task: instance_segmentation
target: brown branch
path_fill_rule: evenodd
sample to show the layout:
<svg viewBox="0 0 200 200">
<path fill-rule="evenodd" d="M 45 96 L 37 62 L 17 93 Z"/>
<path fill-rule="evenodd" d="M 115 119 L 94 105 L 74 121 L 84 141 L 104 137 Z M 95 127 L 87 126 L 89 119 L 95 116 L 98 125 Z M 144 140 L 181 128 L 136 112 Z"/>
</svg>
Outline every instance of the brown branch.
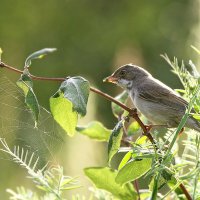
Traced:
<svg viewBox="0 0 200 200">
<path fill-rule="evenodd" d="M 135 189 L 138 195 L 138 200 L 141 200 L 140 194 L 139 187 L 138 179 L 136 179 L 133 183 Z"/>
<path fill-rule="evenodd" d="M 181 183 L 179 186 L 184 194 L 186 196 L 187 200 L 192 200 L 192 197 L 191 196 L 183 184 Z"/>
<path fill-rule="evenodd" d="M 140 119 L 139 117 L 136 109 L 132 109 L 128 107 L 122 103 L 118 101 L 111 96 L 93 87 L 90 87 L 90 90 L 95 93 L 116 104 L 125 110 L 129 112 L 129 116 L 135 119 L 143 130 L 143 135 L 147 136 L 147 137 L 154 146 L 156 150 L 158 149 L 154 140 L 148 129 Z M 41 77 L 35 76 L 30 74 L 30 77 L 34 80 L 54 81 L 61 82 L 66 80 L 68 78 L 55 78 Z M 16 68 L 8 65 L 0 61 L 0 67 L 5 68 L 17 73 L 22 74 L 23 74 L 23 71 Z M 180 184 L 180 187 L 183 192 L 188 200 L 193 200 L 187 190 L 183 184 Z"/>
<path fill-rule="evenodd" d="M 64 81 L 67 79 L 65 78 L 53 78 L 43 77 L 35 76 L 30 74 L 30 77 L 34 80 L 40 80 L 53 81 L 57 81 L 59 82 Z M 20 74 L 23 74 L 23 71 L 16 68 L 8 65 L 2 62 L 0 62 L 0 67 L 5 68 Z"/>
<path fill-rule="evenodd" d="M 90 87 L 90 90 L 95 93 L 99 95 L 112 102 L 113 102 L 125 110 L 129 112 L 129 116 L 135 119 L 138 123 L 142 129 L 143 131 L 143 135 L 147 136 L 150 141 L 154 146 L 155 144 L 155 142 L 153 138 L 146 127 L 143 123 L 138 116 L 137 111 L 136 109 L 132 109 L 128 107 L 122 103 L 118 101 L 111 96 L 93 87 Z M 67 79 L 65 78 L 55 78 L 41 77 L 35 76 L 30 74 L 30 77 L 34 80 L 54 81 L 58 81 L 59 82 L 64 81 Z M 10 70 L 20 74 L 23 74 L 23 71 L 18 69 L 15 67 L 10 66 L 2 62 L 0 62 L 0 67 L 9 69 Z"/>
<path fill-rule="evenodd" d="M 132 112 L 132 109 L 131 109 L 122 103 L 118 101 L 111 96 L 93 87 L 90 87 L 90 90 L 93 91 L 93 92 L 98 94 L 110 101 L 113 102 L 118 105 L 122 108 L 130 113 Z"/>
<path fill-rule="evenodd" d="M 129 112 L 129 116 L 135 119 L 138 123 L 142 129 L 143 131 L 143 135 L 145 135 L 150 141 L 154 146 L 156 150 L 158 149 L 154 140 L 152 136 L 147 128 L 144 124 L 140 119 L 137 112 L 137 109 L 132 109 L 128 107 L 122 103 L 111 96 L 93 87 L 90 87 L 90 90 L 95 93 L 116 104 L 128 112 Z M 54 81 L 58 81 L 59 82 L 64 81 L 67 79 L 65 78 L 53 78 L 43 77 L 35 76 L 31 74 L 30 73 L 30 77 L 34 80 Z M 9 69 L 10 70 L 20 74 L 23 74 L 23 71 L 18 69 L 15 67 L 10 66 L 2 62 L 0 62 L 0 67 Z"/>
</svg>

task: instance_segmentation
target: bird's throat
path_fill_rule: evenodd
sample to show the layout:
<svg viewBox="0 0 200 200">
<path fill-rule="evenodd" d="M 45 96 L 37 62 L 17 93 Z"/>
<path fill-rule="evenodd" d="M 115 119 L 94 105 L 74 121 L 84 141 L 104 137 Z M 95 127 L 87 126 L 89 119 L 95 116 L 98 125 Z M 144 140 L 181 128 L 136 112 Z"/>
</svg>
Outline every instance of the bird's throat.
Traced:
<svg viewBox="0 0 200 200">
<path fill-rule="evenodd" d="M 132 81 L 124 79 L 119 79 L 118 81 L 118 85 L 124 89 L 128 90 L 127 91 L 131 90 L 133 83 Z"/>
</svg>

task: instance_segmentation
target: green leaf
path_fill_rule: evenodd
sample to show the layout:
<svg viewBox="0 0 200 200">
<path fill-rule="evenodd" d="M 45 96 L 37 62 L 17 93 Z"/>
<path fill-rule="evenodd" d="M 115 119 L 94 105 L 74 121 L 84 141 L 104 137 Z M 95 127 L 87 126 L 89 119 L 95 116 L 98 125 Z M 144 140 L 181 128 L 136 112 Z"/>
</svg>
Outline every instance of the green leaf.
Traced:
<svg viewBox="0 0 200 200">
<path fill-rule="evenodd" d="M 33 90 L 33 83 L 31 79 L 28 74 L 24 73 L 25 74 L 22 74 L 20 78 L 16 83 L 19 88 L 22 89 L 23 92 L 25 96 L 25 102 L 28 107 L 32 112 L 35 122 L 35 127 L 37 127 L 37 124 L 40 111 L 39 106 L 39 104 L 36 96 Z"/>
<path fill-rule="evenodd" d="M 147 137 L 148 136 L 142 136 L 138 138 L 137 139 L 135 143 L 139 145 L 142 145 L 146 143 Z"/>
<path fill-rule="evenodd" d="M 119 106 L 116 104 L 112 102 L 111 107 L 112 105 L 112 111 L 115 117 L 118 118 L 118 116 L 120 116 L 124 113 L 124 109 L 123 109 Z M 119 101 L 120 101 L 120 102 L 125 104 L 128 98 L 128 93 L 125 91 L 123 92 L 114 98 Z"/>
<path fill-rule="evenodd" d="M 116 182 L 122 184 L 132 181 L 133 181 L 139 178 L 145 174 L 147 172 L 148 172 L 151 167 L 152 159 L 150 158 L 144 158 L 146 159 L 138 160 L 132 160 L 129 162 L 120 170 L 119 171 L 116 177 Z"/>
<path fill-rule="evenodd" d="M 179 198 L 182 196 L 183 197 L 184 194 L 181 188 L 179 187 L 181 182 L 180 183 L 180 179 L 179 182 L 173 175 L 171 179 L 171 181 L 170 179 L 167 183 L 169 188 L 174 191 L 177 195 L 178 197 L 179 195 L 181 196 L 178 198 L 183 199 L 185 198 Z"/>
<path fill-rule="evenodd" d="M 44 49 L 37 51 L 28 56 L 26 60 L 25 61 L 25 67 L 29 67 L 31 65 L 31 61 L 34 59 L 39 59 L 44 57 L 44 56 L 57 50 L 56 48 L 44 48 Z"/>
<path fill-rule="evenodd" d="M 90 179 L 95 185 L 98 188 L 106 190 L 112 193 L 113 195 L 121 200 L 135 200 L 137 199 L 136 194 L 131 184 L 126 184 L 122 186 L 120 184 L 116 183 L 115 179 L 117 174 L 117 172 L 107 167 L 103 168 L 104 167 L 93 167 L 89 168 L 85 168 L 84 171 L 87 177 L 91 178 Z"/>
<path fill-rule="evenodd" d="M 57 93 L 50 98 L 50 108 L 53 116 L 57 123 L 66 131 L 69 136 L 73 136 L 75 132 L 76 124 L 77 126 L 78 114 L 73 110 L 73 106 L 71 102 L 65 98 L 64 97 L 62 93 L 58 91 Z"/>
<path fill-rule="evenodd" d="M 138 123 L 139 122 L 133 121 L 128 128 L 127 132 L 128 136 L 134 135 L 139 129 L 140 131 L 140 127 Z"/>
<path fill-rule="evenodd" d="M 198 114 L 194 113 L 194 115 L 192 112 L 192 117 L 199 121 L 200 121 L 200 114 Z"/>
<path fill-rule="evenodd" d="M 129 161 L 132 156 L 133 151 L 128 151 L 130 152 L 127 152 L 121 161 L 118 167 L 118 171 L 119 170 L 124 167 L 127 162 Z"/>
<path fill-rule="evenodd" d="M 186 90 L 180 89 L 174 89 L 177 93 L 184 94 L 186 94 Z"/>
<path fill-rule="evenodd" d="M 167 198 L 169 194 L 173 191 L 177 194 L 177 196 L 182 195 L 182 196 L 183 197 L 183 191 L 179 188 L 181 182 L 178 182 L 176 178 L 172 175 L 171 177 L 169 176 L 168 175 L 170 174 L 166 175 L 169 177 L 166 177 L 164 178 L 163 174 L 161 171 L 162 175 L 160 173 L 159 179 L 158 179 L 157 175 L 152 177 L 151 181 L 149 185 L 149 191 L 154 191 L 152 192 L 156 195 L 157 191 L 155 190 L 160 190 L 161 188 L 167 184 L 170 189 L 163 197 L 162 195 L 162 199 L 163 199 Z M 185 199 L 185 198 L 179 198 L 182 197 L 180 196 L 178 199 Z M 154 198 L 157 199 L 156 197 Z"/>
<path fill-rule="evenodd" d="M 72 102 L 74 110 L 75 110 L 80 114 L 83 116 L 86 114 L 86 110 L 89 93 L 90 88 L 89 83 L 87 80 L 79 76 L 75 77 L 72 77 L 66 80 L 61 84 L 60 89 L 64 94 L 64 97 L 68 99 L 68 100 Z"/>
<path fill-rule="evenodd" d="M 123 126 L 123 120 L 119 121 L 112 131 L 111 135 L 109 139 L 108 146 L 108 161 L 110 165 L 110 162 L 112 158 L 117 152 L 120 147 L 122 137 L 123 133 L 121 130 L 121 129 Z"/>
<path fill-rule="evenodd" d="M 86 126 L 83 127 L 79 126 L 75 129 L 78 131 L 78 132 L 91 138 L 91 139 L 95 139 L 101 141 L 108 141 L 109 137 L 111 133 L 111 130 L 108 129 L 103 126 L 100 122 L 94 121 L 92 122 L 91 122 Z"/>
</svg>

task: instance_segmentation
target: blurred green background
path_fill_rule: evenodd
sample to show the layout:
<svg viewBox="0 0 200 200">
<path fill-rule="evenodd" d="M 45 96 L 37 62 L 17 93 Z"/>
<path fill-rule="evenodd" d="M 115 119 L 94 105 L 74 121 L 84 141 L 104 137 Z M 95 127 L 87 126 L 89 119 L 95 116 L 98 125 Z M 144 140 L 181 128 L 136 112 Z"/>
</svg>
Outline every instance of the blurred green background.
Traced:
<svg viewBox="0 0 200 200">
<path fill-rule="evenodd" d="M 170 68 L 159 54 L 167 53 L 171 58 L 175 56 L 188 62 L 188 59 L 192 59 L 194 63 L 198 64 L 197 55 L 189 46 L 193 45 L 199 48 L 199 28 L 199 14 L 200 4 L 199 0 L 161 0 L 150 1 L 146 0 L 102 1 L 83 0 L 85 1 L 69 0 L 28 1 L 0 0 L 0 47 L 4 50 L 3 61 L 22 70 L 26 56 L 35 51 L 47 47 L 55 47 L 59 50 L 41 60 L 34 61 L 31 67 L 31 73 L 38 76 L 55 77 L 62 77 L 80 75 L 89 80 L 92 85 L 114 96 L 121 91 L 116 86 L 102 83 L 102 79 L 111 74 L 116 67 L 128 63 L 133 63 L 144 67 L 156 77 L 173 88 L 181 87 L 177 78 L 170 72 Z M 63 165 L 66 175 L 80 176 L 81 183 L 86 186 L 76 191 L 87 195 L 88 191 L 87 186 L 88 182 L 83 175 L 82 168 L 90 166 L 105 166 L 107 158 L 106 144 L 100 144 L 85 137 L 77 135 L 73 138 L 67 137 L 57 126 L 52 125 L 52 121 L 48 115 L 48 120 L 40 123 L 42 128 L 40 132 L 34 129 L 31 117 L 23 107 L 23 99 L 19 102 L 14 100 L 15 94 L 15 87 L 8 80 L 15 82 L 20 76 L 2 69 L 0 74 L 4 81 L 0 81 L 1 93 L 1 125 L 0 134 L 9 141 L 21 141 L 25 145 L 35 145 L 35 149 L 44 151 L 43 158 Z M 4 189 L 9 188 L 13 189 L 19 185 L 24 185 L 32 187 L 31 181 L 25 179 L 26 171 L 9 161 L 2 155 L 0 169 L 0 199 L 9 199 Z M 113 128 L 116 122 L 110 110 L 111 103 L 91 93 L 88 106 L 88 115 L 79 122 L 85 124 L 92 120 L 99 120 L 109 128 Z M 49 97 L 54 94 L 59 87 L 59 83 L 34 81 L 34 89 L 40 103 L 44 108 L 49 109 Z M 47 154 L 44 143 L 45 137 L 41 136 L 46 130 L 48 126 L 49 132 L 62 135 L 59 140 L 51 139 L 51 149 Z M 5 107 L 5 102 L 9 105 L 16 105 L 16 112 L 9 107 Z M 5 92 L 12 94 L 5 96 Z M 14 88 L 9 92 L 10 86 Z M 36 137 L 39 133 L 41 138 Z M 31 126 L 26 127 L 26 123 Z"/>
</svg>

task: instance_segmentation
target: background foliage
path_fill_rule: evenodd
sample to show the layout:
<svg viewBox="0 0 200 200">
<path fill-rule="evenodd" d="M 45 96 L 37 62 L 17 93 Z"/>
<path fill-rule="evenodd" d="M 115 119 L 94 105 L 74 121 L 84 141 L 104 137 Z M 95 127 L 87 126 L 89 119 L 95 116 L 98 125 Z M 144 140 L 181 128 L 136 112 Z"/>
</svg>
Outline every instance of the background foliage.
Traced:
<svg viewBox="0 0 200 200">
<path fill-rule="evenodd" d="M 73 76 L 80 75 L 89 79 L 91 83 L 111 94 L 117 94 L 115 87 L 101 83 L 102 79 L 111 73 L 115 66 L 131 62 L 144 67 L 161 80 L 174 88 L 179 87 L 177 79 L 170 73 L 170 69 L 164 61 L 158 55 L 167 51 L 169 56 L 175 55 L 179 58 L 186 60 L 192 57 L 193 63 L 197 61 L 196 55 L 190 48 L 191 43 L 198 47 L 198 34 L 199 20 L 198 16 L 199 2 L 186 0 L 182 1 L 161 1 L 157 0 L 153 2 L 136 0 L 119 2 L 109 1 L 94 2 L 90 0 L 82 1 L 74 1 L 70 0 L 57 2 L 52 0 L 40 2 L 3 0 L 0 7 L 0 19 L 1 23 L 0 36 L 0 45 L 4 52 L 3 59 L 9 64 L 23 68 L 25 58 L 33 51 L 46 47 L 55 47 L 59 50 L 41 61 L 33 61 L 32 73 L 40 76 L 57 77 Z M 41 122 L 41 126 L 46 126 L 36 133 L 32 126 L 32 119 L 25 109 L 19 112 L 23 105 L 23 101 L 15 103 L 15 88 L 7 95 L 1 94 L 1 117 L 1 135 L 8 138 L 12 144 L 18 142 L 29 141 L 31 145 L 39 145 L 43 153 L 43 159 L 54 158 L 53 162 L 63 164 L 67 174 L 74 176 L 78 174 L 82 177 L 82 168 L 89 166 L 104 166 L 107 160 L 105 146 L 89 140 L 81 135 L 72 139 L 62 135 L 62 131 L 51 120 L 45 110 L 41 111 L 43 115 L 47 116 L 45 122 Z M 109 128 L 114 127 L 116 121 L 110 110 L 110 103 L 91 94 L 88 113 L 82 124 L 98 118 Z M 19 182 L 23 185 L 24 172 L 16 166 L 10 162 L 5 162 L 5 157 L 0 168 L 0 180 L 5 184 L 0 184 L 0 196 L 7 199 L 6 188 L 14 188 Z M 58 87 L 57 83 L 43 83 L 36 81 L 33 86 L 41 105 L 48 109 L 48 97 L 52 96 Z M 48 152 L 43 145 L 49 138 L 40 138 L 41 134 L 52 130 L 59 133 L 62 137 L 51 139 Z M 5 78 L 1 80 L 1 91 L 9 91 L 12 85 Z M 14 82 L 19 78 L 15 75 L 1 70 L 1 76 L 5 75 Z M 19 108 L 16 112 L 5 107 L 5 103 Z M 85 195 L 87 188 L 80 189 Z M 66 141 L 61 144 L 62 139 Z M 25 183 L 29 185 L 30 181 Z"/>
</svg>

